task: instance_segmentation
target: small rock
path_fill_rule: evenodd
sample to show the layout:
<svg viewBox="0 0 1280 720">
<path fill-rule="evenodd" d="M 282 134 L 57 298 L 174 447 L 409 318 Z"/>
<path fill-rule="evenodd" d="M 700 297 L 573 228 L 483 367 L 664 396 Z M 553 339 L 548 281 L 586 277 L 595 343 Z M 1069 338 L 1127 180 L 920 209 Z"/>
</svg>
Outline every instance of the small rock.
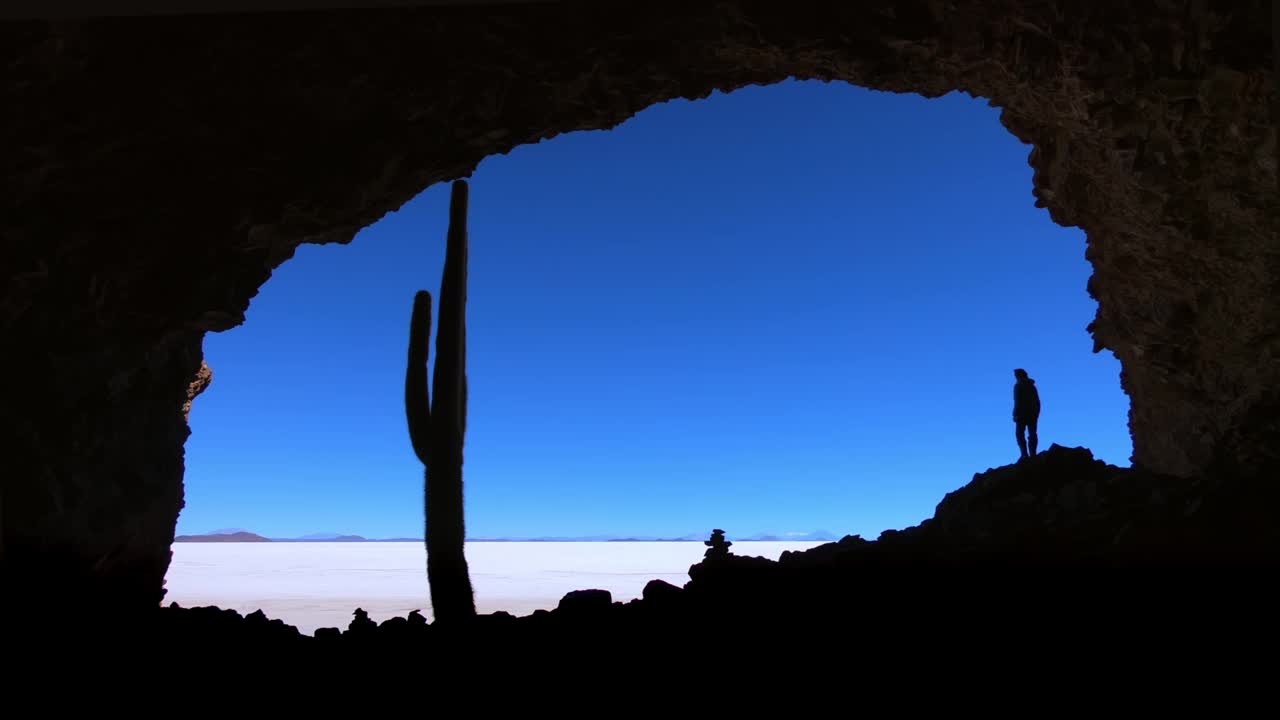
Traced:
<svg viewBox="0 0 1280 720">
<path fill-rule="evenodd" d="M 377 625 L 369 617 L 366 611 L 361 608 L 357 608 L 353 613 L 353 619 L 349 625 L 348 632 L 365 632 L 376 629 Z"/>
<path fill-rule="evenodd" d="M 379 626 L 379 631 L 394 631 L 408 626 L 408 621 L 405 617 L 394 616 L 382 622 Z"/>
<path fill-rule="evenodd" d="M 647 583 L 642 592 L 642 596 L 645 601 L 657 604 L 667 604 L 678 599 L 682 589 L 672 584 L 662 580 L 654 579 Z"/>
<path fill-rule="evenodd" d="M 568 613 L 593 612 L 599 612 L 608 609 L 612 603 L 612 597 L 610 591 L 599 589 L 589 589 L 570 592 L 563 597 L 558 605 L 557 610 Z"/>
</svg>

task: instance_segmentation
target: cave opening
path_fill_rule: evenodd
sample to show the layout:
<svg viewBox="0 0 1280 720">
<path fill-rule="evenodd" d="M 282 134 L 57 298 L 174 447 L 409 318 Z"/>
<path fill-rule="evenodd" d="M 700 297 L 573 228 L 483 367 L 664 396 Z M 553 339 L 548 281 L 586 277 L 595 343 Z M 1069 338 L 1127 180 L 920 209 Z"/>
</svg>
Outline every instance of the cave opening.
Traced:
<svg viewBox="0 0 1280 720">
<path fill-rule="evenodd" d="M 1132 451 L 1117 360 L 1108 352 L 1095 354 L 1086 328 L 1098 306 L 1085 290 L 1090 273 L 1082 231 L 1058 226 L 1032 202 L 1028 148 L 1005 130 L 986 101 L 955 92 L 936 99 L 867 90 L 850 84 L 795 80 L 652 106 L 612 130 L 573 133 L 486 159 L 471 176 L 470 408 L 465 469 L 469 536 L 478 539 L 579 538 L 686 538 L 722 526 L 741 536 L 812 539 L 904 527 L 928 518 L 939 499 L 978 471 L 1017 459 L 1009 413 L 1013 367 L 1026 367 L 1042 385 L 1041 445 L 1085 446 L 1111 464 L 1127 465 Z M 404 350 L 412 291 L 439 288 L 448 187 L 439 183 L 360 233 L 352 246 L 302 246 L 253 300 L 243 326 L 205 338 L 205 357 L 217 379 L 193 405 L 186 451 L 186 505 L 178 520 L 178 535 L 239 528 L 272 538 L 421 538 L 421 470 L 409 447 L 402 414 Z M 263 601 L 261 586 L 235 597 L 192 581 L 180 542 L 171 567 L 168 600 L 241 606 Z M 301 602 L 308 590 L 266 573 L 260 580 Z M 425 603 L 425 591 L 399 598 L 399 614 Z M 410 568 L 421 585 L 420 546 Z"/>
</svg>

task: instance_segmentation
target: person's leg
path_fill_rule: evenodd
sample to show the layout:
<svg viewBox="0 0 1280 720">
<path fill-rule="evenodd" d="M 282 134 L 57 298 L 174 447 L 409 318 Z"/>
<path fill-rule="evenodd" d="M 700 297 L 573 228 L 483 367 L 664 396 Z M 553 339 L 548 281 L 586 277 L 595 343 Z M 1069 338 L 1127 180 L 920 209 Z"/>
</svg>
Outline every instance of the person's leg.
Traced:
<svg viewBox="0 0 1280 720">
<path fill-rule="evenodd" d="M 1028 433 L 1029 454 L 1033 456 L 1036 455 L 1037 451 L 1038 440 L 1037 429 L 1038 419 L 1032 421 L 1027 425 Z"/>
<path fill-rule="evenodd" d="M 1016 440 L 1020 451 L 1021 458 L 1025 458 L 1028 456 L 1026 440 L 1024 438 L 1024 430 L 1027 428 L 1026 424 L 1020 421 L 1015 421 Z"/>
</svg>

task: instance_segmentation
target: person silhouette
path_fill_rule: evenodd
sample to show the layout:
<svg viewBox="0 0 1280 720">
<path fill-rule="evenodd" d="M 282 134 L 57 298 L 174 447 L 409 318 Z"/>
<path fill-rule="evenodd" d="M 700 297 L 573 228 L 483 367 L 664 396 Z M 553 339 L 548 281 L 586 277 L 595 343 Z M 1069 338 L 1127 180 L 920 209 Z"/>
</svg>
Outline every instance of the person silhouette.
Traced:
<svg viewBox="0 0 1280 720">
<path fill-rule="evenodd" d="M 1015 377 L 1013 419 L 1015 424 L 1016 438 L 1021 454 L 1020 461 L 1036 454 L 1038 441 L 1037 425 L 1041 407 L 1038 393 L 1034 380 L 1029 377 L 1025 369 L 1018 368 L 1014 370 Z"/>
</svg>

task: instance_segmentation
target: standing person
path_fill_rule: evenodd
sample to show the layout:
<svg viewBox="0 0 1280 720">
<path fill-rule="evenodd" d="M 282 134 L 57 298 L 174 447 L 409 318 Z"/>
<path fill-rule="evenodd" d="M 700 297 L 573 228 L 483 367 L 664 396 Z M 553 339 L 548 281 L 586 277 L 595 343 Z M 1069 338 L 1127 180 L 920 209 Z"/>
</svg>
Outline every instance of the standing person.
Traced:
<svg viewBox="0 0 1280 720">
<path fill-rule="evenodd" d="M 1016 437 L 1021 454 L 1021 460 L 1036 454 L 1038 441 L 1037 430 L 1038 417 L 1040 413 L 1040 401 L 1034 380 L 1029 377 L 1025 369 L 1014 369 L 1015 377 L 1013 419 L 1015 423 Z"/>
</svg>

